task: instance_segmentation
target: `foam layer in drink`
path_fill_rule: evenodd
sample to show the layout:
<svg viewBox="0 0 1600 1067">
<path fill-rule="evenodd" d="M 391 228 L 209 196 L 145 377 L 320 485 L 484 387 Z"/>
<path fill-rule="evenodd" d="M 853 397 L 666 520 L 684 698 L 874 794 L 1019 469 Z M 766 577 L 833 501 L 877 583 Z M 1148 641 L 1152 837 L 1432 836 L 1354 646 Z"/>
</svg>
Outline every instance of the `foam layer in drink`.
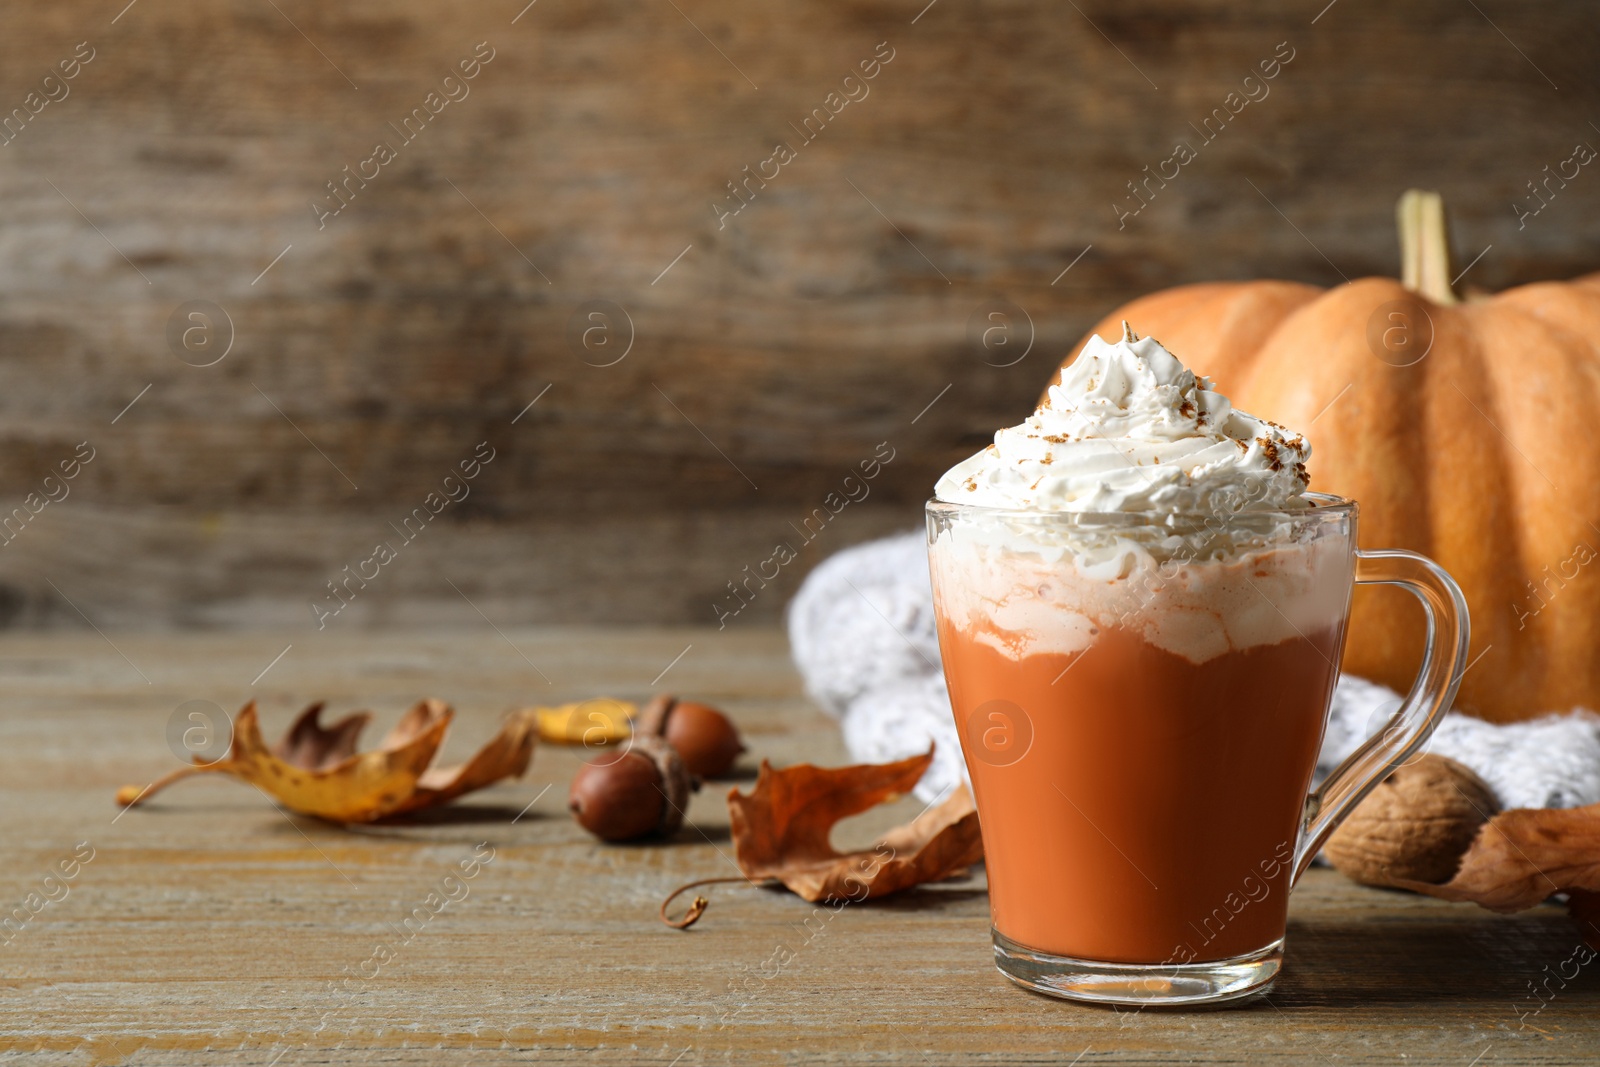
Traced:
<svg viewBox="0 0 1600 1067">
<path fill-rule="evenodd" d="M 1347 610 L 1352 564 L 1348 540 L 1341 537 L 1301 538 L 1292 519 L 1281 519 L 1263 535 L 1220 542 L 1215 538 L 1152 538 L 1087 532 L 1058 531 L 1048 534 L 1007 527 L 1005 521 L 956 519 L 942 530 L 930 549 L 939 611 L 949 626 L 1015 660 L 1035 654 L 1075 654 L 1091 648 L 1099 634 L 1115 628 L 1130 631 L 1152 646 L 1198 664 L 1228 652 L 1277 643 L 1338 624 Z"/>
</svg>

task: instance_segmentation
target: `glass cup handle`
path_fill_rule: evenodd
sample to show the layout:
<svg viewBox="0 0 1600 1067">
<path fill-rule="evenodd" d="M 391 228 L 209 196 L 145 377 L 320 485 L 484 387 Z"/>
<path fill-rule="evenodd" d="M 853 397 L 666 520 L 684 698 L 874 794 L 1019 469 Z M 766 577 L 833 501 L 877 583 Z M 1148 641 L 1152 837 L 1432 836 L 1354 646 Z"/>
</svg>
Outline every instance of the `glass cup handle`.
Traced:
<svg viewBox="0 0 1600 1067">
<path fill-rule="evenodd" d="M 1365 741 L 1308 796 L 1294 859 L 1293 877 L 1296 881 L 1343 818 L 1382 780 L 1424 744 L 1453 703 L 1466 663 L 1469 639 L 1469 613 L 1462 591 L 1448 573 L 1428 558 L 1405 550 L 1356 551 L 1355 584 L 1393 584 L 1407 589 L 1421 601 L 1427 617 L 1427 639 L 1421 666 L 1406 700 L 1382 731 Z"/>
</svg>

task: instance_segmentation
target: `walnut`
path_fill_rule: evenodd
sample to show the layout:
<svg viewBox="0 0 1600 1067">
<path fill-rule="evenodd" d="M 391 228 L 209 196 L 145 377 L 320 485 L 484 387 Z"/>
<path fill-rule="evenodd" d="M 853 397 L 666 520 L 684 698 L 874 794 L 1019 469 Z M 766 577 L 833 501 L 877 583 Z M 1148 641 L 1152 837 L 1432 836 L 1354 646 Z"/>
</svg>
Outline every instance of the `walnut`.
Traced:
<svg viewBox="0 0 1600 1067">
<path fill-rule="evenodd" d="M 1442 884 L 1455 874 L 1462 858 L 1484 822 L 1499 809 L 1493 793 L 1475 773 L 1454 760 L 1430 754 L 1396 770 L 1370 793 L 1328 840 L 1324 853 L 1337 869 L 1359 884 L 1389 886 L 1399 879 Z"/>
</svg>

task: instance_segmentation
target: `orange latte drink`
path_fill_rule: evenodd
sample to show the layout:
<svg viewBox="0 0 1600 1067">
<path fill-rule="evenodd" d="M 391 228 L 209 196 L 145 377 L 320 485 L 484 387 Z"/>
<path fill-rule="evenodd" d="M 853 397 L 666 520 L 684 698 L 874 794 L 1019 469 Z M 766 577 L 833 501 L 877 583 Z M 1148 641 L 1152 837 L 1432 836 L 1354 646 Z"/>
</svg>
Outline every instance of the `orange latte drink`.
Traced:
<svg viewBox="0 0 1600 1067">
<path fill-rule="evenodd" d="M 997 432 L 995 444 L 945 474 L 928 509 L 929 551 L 945 676 L 983 831 L 996 958 L 1003 972 L 1032 989 L 1078 999 L 1136 1003 L 1201 1003 L 1264 991 L 1279 968 L 1291 883 L 1336 818 L 1377 779 L 1373 765 L 1340 772 L 1337 811 L 1324 811 L 1311 785 L 1342 650 L 1352 587 L 1359 567 L 1353 503 L 1307 493 L 1305 438 L 1240 412 L 1156 342 L 1129 334 L 1116 345 L 1093 337 L 1027 423 Z M 1371 578 L 1432 589 L 1431 611 L 1454 614 L 1449 579 L 1417 557 L 1399 553 L 1406 572 Z M 1420 744 L 1453 680 L 1443 675 L 1430 694 L 1413 693 L 1405 742 Z"/>
</svg>

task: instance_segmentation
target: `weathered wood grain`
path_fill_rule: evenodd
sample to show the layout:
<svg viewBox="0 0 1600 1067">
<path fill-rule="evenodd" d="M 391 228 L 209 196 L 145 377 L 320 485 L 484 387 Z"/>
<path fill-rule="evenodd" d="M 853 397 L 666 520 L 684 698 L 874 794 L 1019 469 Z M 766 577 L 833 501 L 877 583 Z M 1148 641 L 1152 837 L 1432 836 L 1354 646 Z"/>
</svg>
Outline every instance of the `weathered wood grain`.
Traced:
<svg viewBox="0 0 1600 1067">
<path fill-rule="evenodd" d="M 1202 279 L 1283 276 L 1324 284 L 1396 268 L 1393 198 L 1408 185 L 1441 188 L 1455 211 L 1462 261 L 1493 245 L 1462 282 L 1494 287 L 1600 268 L 1598 178 L 1584 172 L 1520 230 L 1511 204 L 1593 131 L 1591 82 L 1600 47 L 1589 5 L 1337 2 L 986 4 L 889 0 L 752 5 L 706 0 L 669 5 L 551 0 L 462 4 L 282 1 L 71 3 L 10 10 L 0 42 L 0 108 L 21 107 L 49 68 L 88 40 L 95 58 L 0 150 L 0 515 L 83 439 L 100 450 L 68 498 L 0 554 L 0 617 L 14 625 L 83 624 L 49 586 L 69 556 L 90 617 L 155 626 L 257 623 L 308 614 L 305 602 L 382 525 L 413 508 L 481 439 L 503 454 L 450 523 L 449 552 L 478 585 L 509 589 L 510 620 L 712 621 L 709 603 L 730 575 L 886 439 L 899 449 L 855 535 L 912 521 L 937 472 L 1027 407 L 1065 347 L 1111 306 L 1147 289 Z M 1294 60 L 1124 228 L 1113 205 L 1283 42 Z M 485 40 L 496 57 L 321 228 L 311 206 Z M 711 207 L 799 125 L 884 41 L 891 62 L 725 226 Z M 168 349 L 167 319 L 189 300 L 215 301 L 232 317 L 234 347 L 215 367 L 186 366 Z M 589 299 L 613 300 L 632 318 L 635 345 L 616 366 L 588 366 L 568 343 L 569 320 Z M 971 341 L 969 322 L 1000 299 L 1024 309 L 1036 334 L 1027 358 L 1004 368 Z M 406 602 L 376 613 L 478 618 L 409 558 Z M 594 561 L 594 544 L 628 546 L 625 566 Z M 774 618 L 782 598 L 770 597 L 748 616 Z"/>
<path fill-rule="evenodd" d="M 680 881 L 729 870 L 725 804 L 710 786 L 693 800 L 689 827 L 666 846 L 607 847 L 590 840 L 562 811 L 576 753 L 542 746 L 526 779 L 486 791 L 422 822 L 349 831 L 287 817 L 241 783 L 195 780 L 117 818 L 112 791 L 172 766 L 163 733 L 171 710 L 184 701 L 261 699 L 268 731 L 312 698 L 378 709 L 380 730 L 418 695 L 450 697 L 461 711 L 446 753 L 462 753 L 491 731 L 500 709 L 529 699 L 643 695 L 674 656 L 693 645 L 660 684 L 725 706 L 745 728 L 753 760 L 844 762 L 838 731 L 801 698 L 778 633 L 690 630 L 492 631 L 447 635 L 335 634 L 318 643 L 281 633 L 178 637 L 8 636 L 0 660 L 7 701 L 0 727 L 0 902 L 19 902 L 82 841 L 95 849 L 63 899 L 47 906 L 0 949 L 0 1055 L 11 1064 L 245 1064 L 526 1062 L 691 1064 L 996 1063 L 1540 1064 L 1586 1062 L 1600 1049 L 1600 990 L 1590 965 L 1564 986 L 1552 979 L 1540 1013 L 1529 987 L 1559 972 L 1578 944 L 1575 926 L 1553 905 L 1514 917 L 1351 884 L 1331 871 L 1312 870 L 1292 899 L 1287 971 L 1268 1002 L 1231 1012 L 1118 1014 L 1039 998 L 1009 986 L 991 967 L 982 877 L 844 910 L 825 922 L 794 896 L 718 886 L 708 915 L 688 934 L 665 929 L 653 917 L 662 893 Z M 495 850 L 467 892 L 402 945 L 394 927 L 483 841 Z M 910 799 L 842 830 L 862 838 L 916 808 Z M 391 944 L 396 958 L 338 992 L 328 986 L 360 973 L 379 943 Z M 294 648 L 252 687 L 250 680 L 291 640 Z"/>
</svg>

